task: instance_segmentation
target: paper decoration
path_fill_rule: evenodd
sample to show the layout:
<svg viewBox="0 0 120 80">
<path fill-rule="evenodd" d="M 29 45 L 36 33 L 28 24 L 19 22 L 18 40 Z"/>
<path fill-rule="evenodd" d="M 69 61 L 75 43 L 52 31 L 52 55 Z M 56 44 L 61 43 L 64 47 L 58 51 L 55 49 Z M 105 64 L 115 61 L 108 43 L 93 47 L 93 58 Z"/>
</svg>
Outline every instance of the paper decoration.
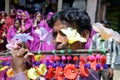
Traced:
<svg viewBox="0 0 120 80">
<path fill-rule="evenodd" d="M 27 42 L 27 40 L 29 40 L 33 41 L 34 40 L 33 37 L 32 37 L 28 34 L 22 33 L 18 33 L 20 34 L 16 34 L 13 38 L 14 39 L 19 39 L 23 42 Z"/>
<path fill-rule="evenodd" d="M 91 26 L 93 26 L 93 28 L 95 31 L 100 33 L 101 37 L 103 40 L 107 40 L 111 38 L 112 38 L 118 41 L 120 40 L 120 36 L 119 38 L 120 35 L 116 32 L 111 29 L 107 28 L 106 28 L 100 23 L 95 23 Z"/>
</svg>

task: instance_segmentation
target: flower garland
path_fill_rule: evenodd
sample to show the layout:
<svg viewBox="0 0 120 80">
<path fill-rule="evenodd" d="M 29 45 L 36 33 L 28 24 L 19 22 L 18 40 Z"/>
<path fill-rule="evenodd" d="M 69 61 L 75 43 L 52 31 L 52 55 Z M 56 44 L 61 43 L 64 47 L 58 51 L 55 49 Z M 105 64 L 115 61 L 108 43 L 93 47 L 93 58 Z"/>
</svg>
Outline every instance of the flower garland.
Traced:
<svg viewBox="0 0 120 80">
<path fill-rule="evenodd" d="M 107 68 L 106 61 L 106 56 L 101 54 L 97 54 L 93 55 L 90 55 L 85 58 L 82 56 L 78 57 L 80 56 L 60 56 L 62 57 L 58 56 L 48 56 L 50 57 L 46 56 L 47 57 L 40 55 L 34 56 L 33 63 L 34 61 L 33 67 L 28 70 L 26 74 L 27 74 L 28 78 L 33 79 L 34 79 L 38 78 L 43 77 L 47 79 L 51 79 L 55 77 L 57 80 L 61 80 L 65 78 L 68 79 L 72 79 L 72 80 L 76 79 L 79 74 L 82 76 L 87 77 L 89 76 L 89 72 L 88 69 L 91 68 L 95 70 L 101 70 L 105 68 Z M 7 69 L 7 73 L 6 71 L 7 77 L 13 77 L 14 74 L 12 69 L 10 65 L 8 67 L 8 63 L 4 63 L 11 59 L 9 56 L 7 57 L 0 57 L 1 62 L 0 63 L 1 65 L 2 63 L 1 69 L 0 67 L 0 71 L 3 71 Z M 38 63 L 39 61 L 39 65 Z"/>
</svg>

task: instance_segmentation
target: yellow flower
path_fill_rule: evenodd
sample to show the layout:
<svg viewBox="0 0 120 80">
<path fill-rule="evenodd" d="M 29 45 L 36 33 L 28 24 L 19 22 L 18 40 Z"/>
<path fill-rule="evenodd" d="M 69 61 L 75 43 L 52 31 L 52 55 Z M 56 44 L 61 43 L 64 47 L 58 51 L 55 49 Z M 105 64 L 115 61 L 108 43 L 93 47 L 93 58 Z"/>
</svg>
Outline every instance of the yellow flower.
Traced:
<svg viewBox="0 0 120 80">
<path fill-rule="evenodd" d="M 32 68 L 28 70 L 28 77 L 31 79 L 35 79 L 39 77 L 39 75 L 37 73 L 35 68 Z"/>
<path fill-rule="evenodd" d="M 41 55 L 35 55 L 34 58 L 36 61 L 40 61 L 40 58 L 43 56 Z"/>
<path fill-rule="evenodd" d="M 71 44 L 72 44 L 77 41 L 84 42 L 88 41 L 80 35 L 77 31 L 76 29 L 73 29 L 69 27 L 65 29 L 61 29 L 61 30 L 68 38 L 68 43 Z"/>
<path fill-rule="evenodd" d="M 12 68 L 10 68 L 7 72 L 7 76 L 9 77 L 13 77 L 14 74 Z"/>
<path fill-rule="evenodd" d="M 9 67 L 7 66 L 3 66 L 5 67 L 0 68 L 0 71 L 3 71 Z"/>
<path fill-rule="evenodd" d="M 45 64 L 41 64 L 37 70 L 37 73 L 44 76 L 45 75 L 47 71 L 46 66 Z"/>
</svg>

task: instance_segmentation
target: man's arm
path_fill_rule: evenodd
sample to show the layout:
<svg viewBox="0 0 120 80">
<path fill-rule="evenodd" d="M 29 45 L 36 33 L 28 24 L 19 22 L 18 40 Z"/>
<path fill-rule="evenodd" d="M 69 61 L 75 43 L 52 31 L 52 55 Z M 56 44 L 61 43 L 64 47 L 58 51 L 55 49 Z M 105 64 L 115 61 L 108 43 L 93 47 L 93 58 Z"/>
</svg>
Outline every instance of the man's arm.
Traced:
<svg viewBox="0 0 120 80">
<path fill-rule="evenodd" d="M 26 70 L 26 64 L 25 64 L 25 61 L 27 59 L 27 57 L 29 57 L 29 56 L 33 56 L 33 54 L 32 53 L 27 53 L 28 51 L 27 49 L 22 48 L 18 50 L 14 50 L 11 52 L 12 53 L 12 68 L 15 75 L 14 75 L 13 80 L 26 80 L 26 75 L 24 74 L 24 71 Z M 26 53 L 27 53 L 27 54 Z"/>
</svg>

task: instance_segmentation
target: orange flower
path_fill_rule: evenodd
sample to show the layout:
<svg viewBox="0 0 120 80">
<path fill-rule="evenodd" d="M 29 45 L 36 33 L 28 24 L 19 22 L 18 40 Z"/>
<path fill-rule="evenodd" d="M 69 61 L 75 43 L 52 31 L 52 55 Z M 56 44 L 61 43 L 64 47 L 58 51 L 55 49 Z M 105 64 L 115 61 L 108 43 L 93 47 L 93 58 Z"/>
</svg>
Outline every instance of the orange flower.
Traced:
<svg viewBox="0 0 120 80">
<path fill-rule="evenodd" d="M 50 67 L 47 72 L 46 77 L 46 78 L 50 80 L 51 79 L 55 76 L 55 68 Z"/>
<path fill-rule="evenodd" d="M 65 78 L 70 79 L 71 79 L 75 80 L 78 74 L 78 70 L 75 66 L 74 64 L 69 64 L 65 66 L 64 70 L 64 74 Z"/>
<path fill-rule="evenodd" d="M 59 80 L 63 80 L 64 77 L 63 72 L 63 68 L 61 67 L 57 67 L 55 73 L 56 79 Z"/>
<path fill-rule="evenodd" d="M 84 77 L 88 77 L 89 75 L 89 73 L 88 68 L 84 68 L 84 65 L 87 63 L 84 61 L 80 61 L 79 65 L 80 71 L 80 75 Z"/>
<path fill-rule="evenodd" d="M 9 70 L 8 68 L 7 75 L 9 77 L 13 77 L 14 73 L 13 75 L 13 71 L 11 67 Z"/>
</svg>

